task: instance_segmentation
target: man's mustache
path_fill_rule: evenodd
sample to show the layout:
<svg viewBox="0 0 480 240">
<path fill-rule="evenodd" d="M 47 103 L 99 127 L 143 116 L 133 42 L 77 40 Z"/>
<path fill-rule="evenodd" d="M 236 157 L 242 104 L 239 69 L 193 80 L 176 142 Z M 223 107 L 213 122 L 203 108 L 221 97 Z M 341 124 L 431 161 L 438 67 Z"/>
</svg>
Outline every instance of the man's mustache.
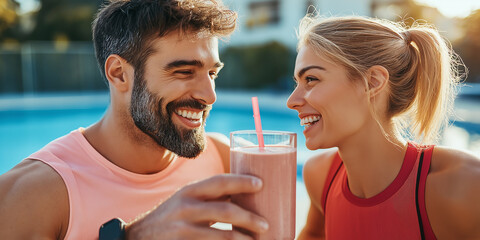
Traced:
<svg viewBox="0 0 480 240">
<path fill-rule="evenodd" d="M 191 108 L 196 109 L 207 112 L 211 110 L 212 106 L 213 105 L 207 105 L 202 103 L 198 101 L 193 99 L 188 99 L 190 100 L 182 100 L 168 103 L 166 107 L 167 110 L 169 115 L 171 115 L 174 110 L 181 107 Z"/>
</svg>

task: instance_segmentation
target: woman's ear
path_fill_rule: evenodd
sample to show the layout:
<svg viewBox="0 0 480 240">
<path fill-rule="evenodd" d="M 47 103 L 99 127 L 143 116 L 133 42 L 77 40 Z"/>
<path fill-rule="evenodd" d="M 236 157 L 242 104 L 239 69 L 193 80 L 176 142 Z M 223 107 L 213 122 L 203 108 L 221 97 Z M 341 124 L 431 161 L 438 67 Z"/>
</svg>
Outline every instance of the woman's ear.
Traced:
<svg viewBox="0 0 480 240">
<path fill-rule="evenodd" d="M 367 70 L 368 90 L 370 94 L 370 97 L 374 97 L 384 90 L 386 89 L 389 78 L 389 73 L 387 69 L 382 66 L 378 65 L 374 65 Z"/>
<path fill-rule="evenodd" d="M 108 81 L 110 86 L 116 89 L 120 92 L 125 92 L 129 90 L 130 86 L 132 86 L 131 81 L 133 81 L 133 67 L 124 59 L 118 55 L 112 54 L 106 59 L 105 64 L 105 75 Z"/>
</svg>

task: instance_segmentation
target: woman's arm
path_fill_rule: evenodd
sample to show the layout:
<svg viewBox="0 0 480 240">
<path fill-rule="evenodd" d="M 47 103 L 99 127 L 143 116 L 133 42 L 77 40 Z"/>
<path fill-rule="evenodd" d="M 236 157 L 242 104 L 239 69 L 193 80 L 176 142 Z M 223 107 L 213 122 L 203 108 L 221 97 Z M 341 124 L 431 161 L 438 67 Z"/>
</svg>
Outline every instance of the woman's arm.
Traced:
<svg viewBox="0 0 480 240">
<path fill-rule="evenodd" d="M 458 150 L 441 147 L 436 147 L 433 153 L 431 167 L 426 184 L 425 197 L 427 214 L 433 231 L 438 239 L 480 239 L 480 198 L 480 158 L 471 154 Z"/>
<path fill-rule="evenodd" d="M 321 203 L 321 199 L 325 182 L 333 159 L 338 151 L 335 148 L 324 152 L 309 159 L 305 164 L 303 170 L 303 175 L 305 186 L 310 197 L 311 203 L 307 218 L 306 224 L 298 237 L 299 240 L 310 240 L 325 239 L 325 219 Z"/>
</svg>

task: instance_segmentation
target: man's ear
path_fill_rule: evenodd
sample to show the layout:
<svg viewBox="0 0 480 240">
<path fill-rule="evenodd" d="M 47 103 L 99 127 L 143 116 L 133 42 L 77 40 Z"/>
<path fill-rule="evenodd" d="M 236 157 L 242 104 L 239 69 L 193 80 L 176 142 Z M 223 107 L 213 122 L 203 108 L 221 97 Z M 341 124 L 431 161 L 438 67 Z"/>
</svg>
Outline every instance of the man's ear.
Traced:
<svg viewBox="0 0 480 240">
<path fill-rule="evenodd" d="M 111 87 L 113 87 L 121 92 L 125 92 L 129 90 L 130 86 L 132 86 L 131 81 L 133 81 L 134 71 L 132 66 L 124 59 L 118 55 L 112 54 L 106 59 L 105 64 L 105 75 Z"/>
<path fill-rule="evenodd" d="M 374 65 L 367 70 L 368 90 L 370 94 L 370 97 L 374 97 L 384 90 L 386 89 L 389 78 L 389 73 L 387 69 L 382 66 L 378 65 Z"/>
</svg>

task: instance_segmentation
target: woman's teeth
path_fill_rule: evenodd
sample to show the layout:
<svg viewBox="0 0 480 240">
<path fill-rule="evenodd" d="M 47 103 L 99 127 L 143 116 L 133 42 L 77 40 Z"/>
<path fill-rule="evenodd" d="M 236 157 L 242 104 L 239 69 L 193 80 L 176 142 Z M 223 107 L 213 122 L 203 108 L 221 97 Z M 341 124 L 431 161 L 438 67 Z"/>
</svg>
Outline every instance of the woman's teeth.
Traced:
<svg viewBox="0 0 480 240">
<path fill-rule="evenodd" d="M 307 117 L 301 118 L 301 126 L 308 126 L 314 123 L 315 122 L 317 122 L 320 118 L 320 116 L 309 116 Z"/>
<path fill-rule="evenodd" d="M 203 115 L 203 111 L 198 112 L 194 112 L 185 110 L 179 110 L 175 113 L 185 118 L 191 119 L 193 120 L 197 120 L 201 119 Z"/>
</svg>

